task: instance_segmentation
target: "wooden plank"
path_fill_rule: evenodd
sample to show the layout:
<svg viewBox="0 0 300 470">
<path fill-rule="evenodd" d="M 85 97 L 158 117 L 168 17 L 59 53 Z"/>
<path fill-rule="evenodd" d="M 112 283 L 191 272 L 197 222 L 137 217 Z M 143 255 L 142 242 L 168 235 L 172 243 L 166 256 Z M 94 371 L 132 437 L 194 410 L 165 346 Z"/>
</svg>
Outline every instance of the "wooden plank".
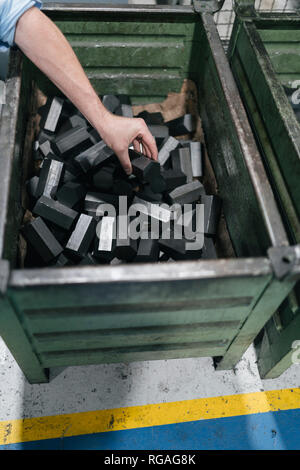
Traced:
<svg viewBox="0 0 300 470">
<path fill-rule="evenodd" d="M 67 351 L 59 353 L 51 352 L 41 354 L 41 358 L 42 362 L 45 367 L 63 366 L 93 364 L 126 362 L 173 359 L 179 358 L 206 357 L 222 355 L 224 353 L 225 347 L 216 342 L 208 343 L 196 343 L 144 346 L 128 348 L 119 348 L 91 350 Z"/>
</svg>

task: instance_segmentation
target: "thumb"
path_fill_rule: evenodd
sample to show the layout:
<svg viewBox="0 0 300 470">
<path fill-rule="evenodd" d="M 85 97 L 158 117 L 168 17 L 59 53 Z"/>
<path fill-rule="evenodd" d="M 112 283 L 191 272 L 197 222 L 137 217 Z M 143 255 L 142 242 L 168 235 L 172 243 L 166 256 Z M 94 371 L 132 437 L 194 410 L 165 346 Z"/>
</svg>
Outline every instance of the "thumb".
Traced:
<svg viewBox="0 0 300 470">
<path fill-rule="evenodd" d="M 126 174 L 129 175 L 132 173 L 132 167 L 129 156 L 128 151 L 128 149 L 125 149 L 124 151 L 117 153 L 117 157 L 118 157 L 121 164 Z"/>
</svg>

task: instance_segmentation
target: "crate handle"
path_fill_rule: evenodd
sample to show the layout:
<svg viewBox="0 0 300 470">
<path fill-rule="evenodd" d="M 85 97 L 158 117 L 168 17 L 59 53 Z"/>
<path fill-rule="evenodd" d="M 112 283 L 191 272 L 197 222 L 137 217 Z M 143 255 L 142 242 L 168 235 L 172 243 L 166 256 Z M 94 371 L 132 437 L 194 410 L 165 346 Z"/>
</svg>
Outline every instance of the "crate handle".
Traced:
<svg viewBox="0 0 300 470">
<path fill-rule="evenodd" d="M 209 13 L 213 14 L 219 11 L 220 11 L 223 6 L 225 0 L 192 0 L 192 2 L 194 9 L 196 13 Z"/>
</svg>

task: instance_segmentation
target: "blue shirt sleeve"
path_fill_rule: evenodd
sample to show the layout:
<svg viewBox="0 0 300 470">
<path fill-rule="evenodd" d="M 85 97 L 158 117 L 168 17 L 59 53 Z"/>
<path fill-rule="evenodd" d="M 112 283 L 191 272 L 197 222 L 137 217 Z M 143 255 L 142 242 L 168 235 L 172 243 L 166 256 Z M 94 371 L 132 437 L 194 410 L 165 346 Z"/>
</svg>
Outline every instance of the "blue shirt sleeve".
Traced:
<svg viewBox="0 0 300 470">
<path fill-rule="evenodd" d="M 16 24 L 18 20 L 22 15 L 26 11 L 30 8 L 34 6 L 41 8 L 42 4 L 42 1 L 26 0 L 0 0 L 0 51 L 4 51 L 14 44 L 14 40 Z"/>
</svg>

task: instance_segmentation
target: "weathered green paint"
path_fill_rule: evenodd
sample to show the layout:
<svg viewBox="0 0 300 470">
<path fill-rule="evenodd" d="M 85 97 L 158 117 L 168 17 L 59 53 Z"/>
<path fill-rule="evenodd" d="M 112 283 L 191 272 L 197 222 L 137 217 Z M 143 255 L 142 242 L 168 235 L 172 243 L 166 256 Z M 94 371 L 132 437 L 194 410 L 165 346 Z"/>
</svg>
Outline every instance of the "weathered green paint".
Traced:
<svg viewBox="0 0 300 470">
<path fill-rule="evenodd" d="M 300 211 L 300 126 L 297 120 L 281 85 L 299 78 L 300 74 L 300 18 L 287 18 L 284 14 L 271 19 L 260 14 L 259 17 L 237 18 L 234 27 L 229 48 L 229 55 L 231 66 L 258 140 L 259 145 L 266 161 L 272 183 L 292 238 L 295 242 L 299 243 L 300 223 L 299 219 Z"/>
<path fill-rule="evenodd" d="M 287 299 L 284 304 L 279 310 L 276 316 L 268 321 L 264 329 L 264 333 L 261 342 L 257 345 L 258 361 L 258 367 L 261 377 L 267 379 L 275 378 L 279 376 L 288 368 L 292 365 L 292 357 L 296 350 L 293 346 L 294 342 L 300 339 L 300 307 L 293 311 Z"/>
<path fill-rule="evenodd" d="M 12 329 L 16 317 L 35 358 L 42 367 L 201 356 L 223 356 L 223 365 L 232 367 L 286 295 L 291 286 L 288 282 L 275 283 L 272 300 L 263 298 L 275 282 L 271 264 L 265 253 L 270 246 L 286 246 L 288 241 L 228 64 L 211 14 L 196 14 L 192 8 L 174 7 L 174 15 L 169 10 L 144 7 L 119 9 L 115 15 L 105 7 L 97 7 L 95 12 L 72 11 L 72 6 L 49 14 L 69 38 L 98 93 L 129 93 L 135 102 L 163 100 L 169 91 L 179 91 L 184 78 L 193 78 L 198 89 L 199 108 L 207 144 L 220 194 L 224 201 L 224 214 L 234 247 L 241 258 L 171 263 L 29 270 L 12 269 L 6 299 L 13 309 L 12 317 L 0 315 L 0 330 L 3 318 Z M 17 165 L 21 165 L 25 128 L 33 98 L 32 90 L 35 84 L 47 94 L 57 93 L 56 88 L 27 60 L 22 60 L 20 52 L 12 51 L 9 80 L 17 80 L 26 92 L 21 97 L 16 93 L 9 134 Z M 4 252 L 15 268 L 11 239 L 17 236 L 22 209 L 18 198 L 14 197 L 14 216 L 10 216 L 10 206 L 0 187 L 0 205 L 10 222 L 4 225 Z M 5 154 L 5 170 L 10 193 L 20 186 L 20 173 L 10 171 L 9 155 Z M 19 354 L 15 357 L 31 382 L 39 380 L 30 368 L 31 357 Z M 10 348 L 18 352 L 22 347 L 21 335 L 7 335 L 3 336 Z M 1 122 L 0 131 L 7 128 L 5 122 Z"/>
</svg>

